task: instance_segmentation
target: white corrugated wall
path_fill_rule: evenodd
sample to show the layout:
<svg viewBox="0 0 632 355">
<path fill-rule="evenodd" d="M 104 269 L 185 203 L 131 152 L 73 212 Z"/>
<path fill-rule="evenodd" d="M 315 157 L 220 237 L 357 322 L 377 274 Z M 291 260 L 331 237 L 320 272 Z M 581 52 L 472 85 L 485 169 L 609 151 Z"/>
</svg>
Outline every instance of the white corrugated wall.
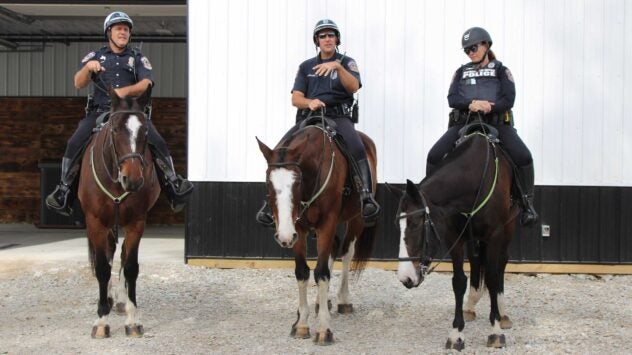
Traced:
<svg viewBox="0 0 632 355">
<path fill-rule="evenodd" d="M 632 1 L 620 0 L 427 1 L 413 0 L 213 0 L 190 0 L 188 4 L 189 18 L 189 178 L 196 181 L 264 181 L 265 162 L 256 145 L 255 135 L 272 147 L 293 123 L 295 111 L 290 102 L 290 92 L 298 64 L 316 53 L 311 40 L 312 29 L 317 20 L 327 17 L 336 21 L 342 32 L 341 50 L 358 61 L 364 86 L 359 93 L 361 120 L 358 126 L 375 140 L 378 148 L 380 182 L 403 182 L 407 177 L 417 182 L 424 176 L 426 153 L 446 128 L 448 109 L 446 95 L 453 72 L 467 59 L 460 49 L 460 35 L 470 26 L 483 26 L 491 33 L 498 58 L 513 71 L 518 93 L 515 106 L 516 128 L 533 153 L 536 167 L 536 183 L 540 185 L 597 185 L 632 186 L 632 132 L 632 123 L 627 117 L 632 110 L 632 72 L 629 59 L 632 55 Z"/>
<path fill-rule="evenodd" d="M 24 52 L 16 52 L 6 51 L 0 52 L 0 96 L 87 96 L 87 89 L 79 90 L 74 89 L 73 78 L 83 57 L 88 53 L 105 45 L 104 43 L 72 43 L 68 45 L 60 43 L 48 43 L 42 51 Z M 187 54 L 186 43 L 143 43 L 141 52 L 148 57 L 152 63 L 156 85 L 151 94 L 155 97 L 186 97 L 187 83 Z M 132 43 L 133 47 L 138 47 L 141 43 Z"/>
</svg>

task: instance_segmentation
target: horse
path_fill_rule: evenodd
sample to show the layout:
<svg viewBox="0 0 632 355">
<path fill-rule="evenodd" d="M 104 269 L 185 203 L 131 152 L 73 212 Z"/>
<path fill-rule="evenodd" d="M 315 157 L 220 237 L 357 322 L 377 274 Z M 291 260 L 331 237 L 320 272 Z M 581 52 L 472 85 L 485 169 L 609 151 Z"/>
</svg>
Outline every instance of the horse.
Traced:
<svg viewBox="0 0 632 355">
<path fill-rule="evenodd" d="M 83 155 L 78 190 L 78 196 L 85 218 L 91 268 L 99 283 L 98 317 L 93 326 L 91 334 L 93 338 L 106 338 L 110 336 L 108 317 L 113 305 L 118 313 L 126 312 L 125 332 L 128 337 L 143 337 L 143 328 L 138 316 L 136 297 L 136 282 L 139 271 L 138 258 L 138 249 L 145 226 L 148 211 L 152 208 L 159 196 L 160 189 L 147 140 L 147 119 L 144 109 L 150 98 L 151 90 L 149 89 L 139 97 L 119 98 L 114 90 L 110 89 L 111 108 L 108 120 L 97 133 L 93 135 Z M 121 251 L 121 263 L 118 290 L 114 290 L 110 279 L 113 259 L 118 241 L 118 227 L 124 228 L 125 236 Z M 121 295 L 124 289 L 127 295 Z"/>
<path fill-rule="evenodd" d="M 477 123 L 465 127 L 461 138 L 452 152 L 447 155 L 434 173 L 428 176 L 417 185 L 409 180 L 403 190 L 391 188 L 400 200 L 396 218 L 400 231 L 398 278 L 406 288 L 418 287 L 426 275 L 434 269 L 429 269 L 433 257 L 439 250 L 442 240 L 451 257 L 453 270 L 452 285 L 456 302 L 451 332 L 445 345 L 447 349 L 461 350 L 465 347 L 464 328 L 464 319 L 469 321 L 476 318 L 475 305 L 480 299 L 486 285 L 491 302 L 490 319 L 492 330 L 487 340 L 487 347 L 503 347 L 507 344 L 501 329 L 509 329 L 513 324 L 507 315 L 504 300 L 504 272 L 508 257 L 508 247 L 515 231 L 518 208 L 511 198 L 511 186 L 513 175 L 512 163 L 499 146 L 493 127 Z M 467 302 L 463 308 L 463 300 L 468 280 L 463 270 L 465 245 L 471 268 L 470 287 Z"/>
<path fill-rule="evenodd" d="M 372 251 L 376 225 L 366 226 L 361 215 L 361 202 L 355 189 L 349 189 L 346 182 L 350 180 L 348 163 L 339 147 L 333 141 L 332 124 L 308 125 L 286 140 L 281 140 L 273 150 L 257 138 L 259 148 L 267 162 L 266 181 L 269 201 L 275 223 L 275 240 L 282 248 L 292 248 L 295 261 L 295 274 L 299 291 L 299 302 L 296 322 L 292 325 L 290 336 L 296 338 L 310 339 L 308 319 L 310 313 L 307 300 L 307 287 L 310 270 L 306 260 L 308 232 L 313 229 L 317 238 L 317 262 L 314 271 L 314 278 L 318 287 L 315 310 L 319 321 L 313 341 L 319 345 L 329 345 L 335 341 L 329 324 L 331 304 L 328 300 L 330 273 L 337 251 L 341 247 L 342 272 L 338 294 L 338 312 L 342 314 L 353 313 L 348 287 L 350 263 L 354 259 L 353 269 L 357 271 L 358 277 Z M 365 133 L 358 132 L 364 144 L 370 164 L 375 192 L 376 170 L 376 150 L 373 142 Z M 346 223 L 346 230 L 341 246 L 335 230 L 339 223 Z M 320 306 L 327 304 L 327 310 L 319 312 Z"/>
</svg>

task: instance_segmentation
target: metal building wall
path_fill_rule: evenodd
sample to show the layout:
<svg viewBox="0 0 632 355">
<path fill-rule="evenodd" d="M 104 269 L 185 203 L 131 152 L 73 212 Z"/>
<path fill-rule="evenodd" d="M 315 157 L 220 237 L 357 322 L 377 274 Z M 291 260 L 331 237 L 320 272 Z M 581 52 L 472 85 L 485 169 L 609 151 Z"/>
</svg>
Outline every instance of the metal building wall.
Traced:
<svg viewBox="0 0 632 355">
<path fill-rule="evenodd" d="M 18 52 L 4 51 L 0 52 L 0 96 L 83 96 L 87 94 L 87 89 L 75 90 L 73 83 L 74 75 L 78 68 L 80 62 L 86 54 L 101 47 L 105 43 L 74 43 L 68 44 L 52 43 L 46 44 L 43 51 L 25 52 Z M 187 46 L 183 43 L 144 43 L 141 51 L 149 58 L 153 68 L 156 85 L 151 94 L 155 97 L 164 97 L 181 98 L 187 96 Z M 132 43 L 137 47 L 140 43 Z"/>
<path fill-rule="evenodd" d="M 625 58 L 632 58 L 632 5 L 626 0 L 519 0 L 515 1 L 481 0 L 420 1 L 416 0 L 218 0 L 214 1 L 190 0 L 189 5 L 190 67 L 196 68 L 189 92 L 189 176 L 196 181 L 262 181 L 265 165 L 253 138 L 257 136 L 272 146 L 294 122 L 294 111 L 290 102 L 290 92 L 296 70 L 301 61 L 315 54 L 310 34 L 316 20 L 327 17 L 337 21 L 342 33 L 341 51 L 357 59 L 364 85 L 359 94 L 361 118 L 358 128 L 373 137 L 378 148 L 379 181 L 404 182 L 406 178 L 418 181 L 424 176 L 426 152 L 445 130 L 448 110 L 446 95 L 454 70 L 467 59 L 460 49 L 460 36 L 466 28 L 478 25 L 489 29 L 494 41 L 493 48 L 499 58 L 512 70 L 517 86 L 517 99 L 514 109 L 518 131 L 532 151 L 536 166 L 536 183 L 540 185 L 587 186 L 632 186 L 632 165 L 624 163 L 632 159 L 631 122 L 625 118 L 632 105 L 632 73 Z"/>
</svg>

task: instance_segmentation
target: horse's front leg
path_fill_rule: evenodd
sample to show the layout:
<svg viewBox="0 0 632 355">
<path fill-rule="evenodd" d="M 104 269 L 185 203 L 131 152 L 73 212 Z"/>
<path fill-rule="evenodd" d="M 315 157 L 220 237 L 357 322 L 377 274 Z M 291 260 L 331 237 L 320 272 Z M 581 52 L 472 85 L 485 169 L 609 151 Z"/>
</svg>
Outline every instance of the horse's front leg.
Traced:
<svg viewBox="0 0 632 355">
<path fill-rule="evenodd" d="M 93 269 L 99 285 L 99 298 L 97 311 L 98 317 L 93 326 L 91 333 L 92 338 L 106 338 L 110 337 L 109 315 L 111 308 L 111 298 L 108 297 L 109 286 L 109 282 L 111 274 L 111 263 L 112 259 L 111 252 L 114 241 L 109 238 L 109 231 L 93 218 L 86 216 L 86 221 L 88 233 L 90 254 Z"/>
<path fill-rule="evenodd" d="M 451 254 L 452 259 L 453 271 L 452 285 L 455 298 L 455 313 L 451 331 L 446 344 L 446 349 L 454 349 L 459 351 L 465 348 L 465 343 L 463 331 L 465 323 L 463 316 L 463 300 L 467 285 L 467 277 L 464 272 L 463 267 L 463 247 L 461 242 L 454 249 Z"/>
<path fill-rule="evenodd" d="M 125 305 L 125 312 L 127 316 L 125 323 L 125 332 L 128 337 L 143 337 L 144 330 L 139 318 L 139 313 L 137 309 L 136 290 L 136 283 L 139 272 L 138 255 L 139 244 L 143 233 L 145 224 L 143 219 L 142 219 L 126 229 L 126 234 L 121 254 L 121 266 L 125 280 L 125 285 L 127 291 Z"/>
<path fill-rule="evenodd" d="M 316 231 L 317 235 L 317 245 L 318 253 L 317 264 L 313 274 L 318 287 L 317 303 L 320 305 L 328 304 L 328 294 L 331 275 L 330 270 L 330 262 L 332 247 L 334 243 L 336 223 L 331 222 L 320 228 Z M 314 342 L 319 345 L 331 345 L 334 341 L 333 333 L 330 328 L 330 316 L 329 309 L 325 310 L 321 309 L 318 313 L 318 323 Z M 329 222 L 335 220 L 335 218 L 328 218 Z"/>
<path fill-rule="evenodd" d="M 463 310 L 464 318 L 467 321 L 473 321 L 476 317 L 475 307 L 484 293 L 484 275 L 482 271 L 485 265 L 481 265 L 481 261 L 485 261 L 485 244 L 479 242 L 473 238 L 472 238 L 467 241 L 468 258 L 470 265 L 470 285 L 467 300 Z"/>
<path fill-rule="evenodd" d="M 310 269 L 306 262 L 306 232 L 301 232 L 297 241 L 293 247 L 295 258 L 295 274 L 297 282 L 299 294 L 299 304 L 297 312 L 297 320 L 292 326 L 290 337 L 305 339 L 310 338 L 310 334 L 308 321 L 309 313 L 309 308 L 307 298 L 307 285 L 308 285 Z"/>
</svg>

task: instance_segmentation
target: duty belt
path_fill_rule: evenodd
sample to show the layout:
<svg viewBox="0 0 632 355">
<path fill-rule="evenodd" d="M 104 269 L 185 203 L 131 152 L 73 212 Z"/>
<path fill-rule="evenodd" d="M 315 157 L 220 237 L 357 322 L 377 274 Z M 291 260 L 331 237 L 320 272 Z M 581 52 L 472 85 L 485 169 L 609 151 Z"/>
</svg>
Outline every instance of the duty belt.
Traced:
<svg viewBox="0 0 632 355">
<path fill-rule="evenodd" d="M 513 126 L 513 114 L 511 110 L 500 113 L 489 113 L 482 116 L 484 122 L 494 125 L 499 125 L 504 124 Z M 476 118 L 478 118 L 478 114 L 467 110 L 459 110 L 455 109 L 450 112 L 449 117 L 449 127 L 461 124 L 465 124 L 468 120 L 471 121 Z"/>
<path fill-rule="evenodd" d="M 348 104 L 340 104 L 338 105 L 332 105 L 321 108 L 322 112 L 326 116 L 351 116 L 352 112 L 352 106 Z M 303 109 L 299 110 L 300 116 L 306 116 L 310 113 L 311 109 Z"/>
</svg>

